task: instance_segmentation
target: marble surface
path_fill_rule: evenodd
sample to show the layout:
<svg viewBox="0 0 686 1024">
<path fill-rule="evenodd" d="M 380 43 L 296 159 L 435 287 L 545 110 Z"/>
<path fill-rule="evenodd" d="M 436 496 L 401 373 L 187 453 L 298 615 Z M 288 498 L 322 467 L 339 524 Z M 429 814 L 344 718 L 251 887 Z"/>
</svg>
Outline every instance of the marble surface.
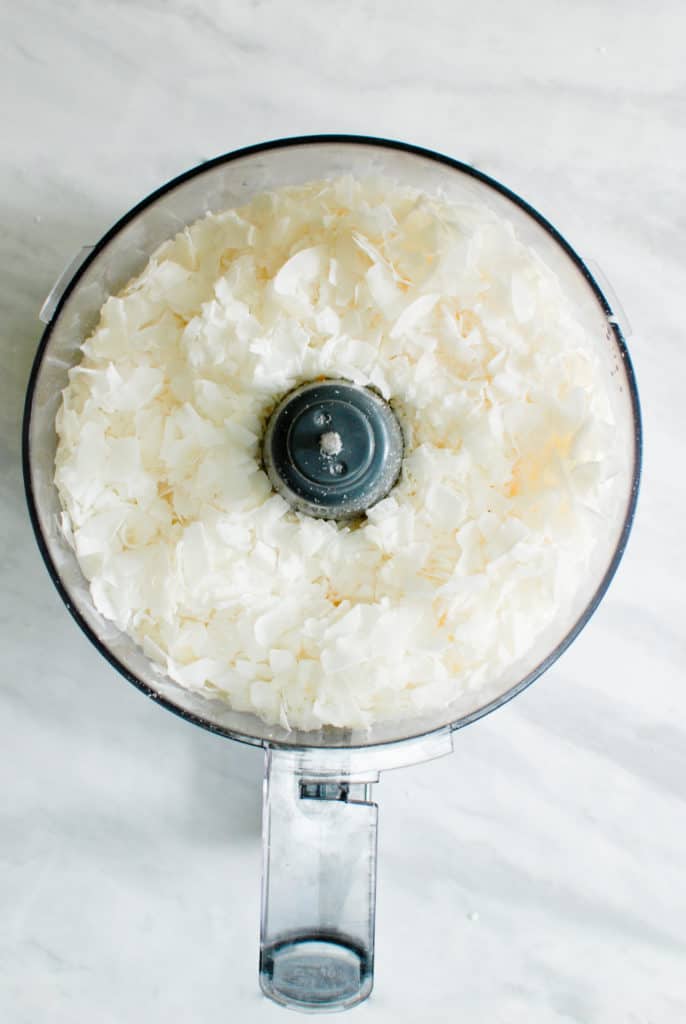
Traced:
<svg viewBox="0 0 686 1024">
<path fill-rule="evenodd" d="M 113 672 L 71 622 L 43 568 L 28 525 L 20 481 L 19 428 L 24 388 L 40 330 L 36 312 L 56 275 L 80 244 L 94 241 L 113 220 L 156 185 L 208 156 L 273 136 L 343 130 L 397 137 L 444 150 L 500 178 L 532 201 L 609 275 L 631 322 L 647 435 L 644 486 L 634 536 L 610 594 L 584 634 L 548 675 L 508 707 L 457 735 L 453 757 L 385 775 L 377 791 L 381 812 L 376 988 L 370 1001 L 352 1013 L 370 1023 L 461 1020 L 473 1024 L 679 1024 L 686 1019 L 686 770 L 684 698 L 684 440 L 686 425 L 683 295 L 686 180 L 685 8 L 677 1 L 513 4 L 379 1 L 352 3 L 185 0 L 102 0 L 98 3 L 29 0 L 0 7 L 1 184 L 0 565 L 0 1018 L 4 1024 L 167 1024 L 171 1021 L 278 1021 L 286 1013 L 259 997 L 256 972 L 260 859 L 260 753 L 201 732 L 153 705 Z"/>
</svg>

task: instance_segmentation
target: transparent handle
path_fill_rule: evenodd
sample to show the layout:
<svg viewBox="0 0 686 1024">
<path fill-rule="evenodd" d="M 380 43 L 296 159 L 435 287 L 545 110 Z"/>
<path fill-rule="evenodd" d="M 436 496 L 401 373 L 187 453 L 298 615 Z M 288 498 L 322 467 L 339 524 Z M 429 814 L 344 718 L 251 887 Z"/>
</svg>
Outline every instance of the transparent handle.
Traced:
<svg viewBox="0 0 686 1024">
<path fill-rule="evenodd" d="M 260 956 L 260 984 L 265 995 L 283 1005 L 307 1011 L 341 1010 L 355 1005 L 369 996 L 373 983 L 374 933 L 376 880 L 377 806 L 370 801 L 371 782 L 378 781 L 378 773 L 362 776 L 340 772 L 312 773 L 291 753 L 268 749 L 266 755 L 263 830 L 264 858 Z"/>
</svg>

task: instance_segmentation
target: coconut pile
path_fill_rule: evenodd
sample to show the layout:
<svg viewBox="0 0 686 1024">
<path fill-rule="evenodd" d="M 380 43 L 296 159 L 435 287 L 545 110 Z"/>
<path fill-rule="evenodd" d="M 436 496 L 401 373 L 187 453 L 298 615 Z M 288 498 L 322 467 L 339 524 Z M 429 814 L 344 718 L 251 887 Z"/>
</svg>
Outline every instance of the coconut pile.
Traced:
<svg viewBox="0 0 686 1024">
<path fill-rule="evenodd" d="M 56 483 L 64 510 L 62 527 L 73 546 L 97 608 L 181 686 L 288 728 L 358 727 L 445 707 L 466 689 L 484 685 L 526 652 L 583 580 L 607 508 L 613 423 L 601 367 L 555 276 L 517 236 L 511 224 L 478 205 L 457 205 L 384 180 L 359 181 L 346 177 L 261 194 L 241 209 L 209 214 L 158 248 L 141 274 L 103 305 L 98 326 L 82 346 L 82 362 L 71 370 L 57 419 Z M 323 376 L 373 387 L 390 402 L 404 432 L 405 452 L 400 479 L 389 495 L 355 523 L 336 523 L 297 513 L 273 491 L 261 463 L 261 441 L 268 415 L 289 390 Z"/>
</svg>

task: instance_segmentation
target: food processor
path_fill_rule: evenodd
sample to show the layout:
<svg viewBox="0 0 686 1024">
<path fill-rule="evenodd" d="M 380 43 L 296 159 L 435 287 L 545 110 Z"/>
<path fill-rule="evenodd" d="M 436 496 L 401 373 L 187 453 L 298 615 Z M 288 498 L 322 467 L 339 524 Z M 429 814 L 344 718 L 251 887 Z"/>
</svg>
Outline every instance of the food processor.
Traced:
<svg viewBox="0 0 686 1024">
<path fill-rule="evenodd" d="M 328 135 L 279 140 L 242 149 L 206 162 L 164 185 L 126 214 L 95 246 L 85 248 L 56 283 L 40 314 L 46 326 L 33 366 L 26 401 L 23 447 L 25 483 L 31 519 L 46 566 L 69 611 L 100 652 L 121 674 L 160 705 L 217 734 L 264 749 L 263 872 L 259 976 L 263 993 L 279 1004 L 306 1011 L 342 1010 L 365 1000 L 373 985 L 377 828 L 378 810 L 371 791 L 381 772 L 450 754 L 455 731 L 507 702 L 546 670 L 580 632 L 604 595 L 624 551 L 636 505 L 641 455 L 640 415 L 635 382 L 620 323 L 587 265 L 541 215 L 510 190 L 466 164 L 415 146 L 367 137 Z M 571 604 L 557 610 L 551 623 L 525 655 L 479 687 L 460 694 L 450 705 L 419 717 L 379 723 L 366 730 L 327 727 L 314 731 L 288 730 L 182 688 L 151 662 L 137 645 L 96 610 L 74 552 L 61 528 L 61 508 L 54 481 L 55 419 L 70 368 L 80 361 L 80 346 L 96 325 L 104 302 L 144 268 L 156 247 L 205 214 L 247 204 L 257 193 L 346 174 L 362 179 L 377 174 L 452 201 L 480 203 L 512 223 L 518 235 L 556 274 L 599 359 L 614 416 L 618 462 L 613 480 L 614 505 L 596 546 L 590 568 Z M 402 438 L 392 413 L 370 392 L 336 380 L 310 383 L 276 406 L 264 438 L 263 457 L 271 483 L 302 514 L 341 518 L 360 514 L 389 490 L 402 467 Z M 341 434 L 358 436 L 356 465 L 337 469 Z M 314 437 L 321 448 L 315 468 L 310 455 Z"/>
</svg>

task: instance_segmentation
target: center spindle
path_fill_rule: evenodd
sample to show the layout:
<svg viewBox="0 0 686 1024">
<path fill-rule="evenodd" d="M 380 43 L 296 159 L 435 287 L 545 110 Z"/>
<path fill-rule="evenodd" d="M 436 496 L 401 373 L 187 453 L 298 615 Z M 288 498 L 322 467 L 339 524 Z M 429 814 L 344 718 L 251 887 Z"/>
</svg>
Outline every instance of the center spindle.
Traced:
<svg viewBox="0 0 686 1024">
<path fill-rule="evenodd" d="M 399 476 L 403 452 L 402 431 L 390 406 L 374 391 L 343 380 L 325 380 L 302 385 L 283 399 L 269 419 L 263 443 L 263 460 L 272 486 L 297 510 L 319 518 L 346 519 L 357 517 L 388 494 Z"/>
<path fill-rule="evenodd" d="M 334 431 L 328 431 L 320 437 L 320 449 L 323 455 L 328 456 L 334 456 L 339 454 L 342 450 L 343 445 L 340 435 Z"/>
</svg>

